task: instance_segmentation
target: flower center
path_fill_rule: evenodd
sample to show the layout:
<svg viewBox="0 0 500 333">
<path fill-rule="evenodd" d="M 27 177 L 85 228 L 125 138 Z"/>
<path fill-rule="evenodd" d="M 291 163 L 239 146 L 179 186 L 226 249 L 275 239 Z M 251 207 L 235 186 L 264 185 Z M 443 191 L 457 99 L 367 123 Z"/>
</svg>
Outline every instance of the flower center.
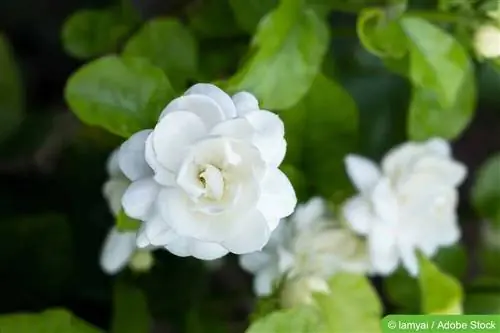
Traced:
<svg viewBox="0 0 500 333">
<path fill-rule="evenodd" d="M 202 186 L 205 191 L 204 196 L 205 198 L 213 200 L 218 201 L 223 197 L 225 184 L 223 175 L 220 169 L 210 164 L 205 166 L 199 174 L 198 178 Z"/>
</svg>

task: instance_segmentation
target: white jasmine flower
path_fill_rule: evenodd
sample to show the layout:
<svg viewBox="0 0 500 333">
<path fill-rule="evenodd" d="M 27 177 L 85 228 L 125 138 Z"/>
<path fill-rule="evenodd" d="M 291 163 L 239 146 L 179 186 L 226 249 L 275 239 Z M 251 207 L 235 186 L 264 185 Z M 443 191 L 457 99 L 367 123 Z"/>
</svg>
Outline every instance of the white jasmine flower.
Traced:
<svg viewBox="0 0 500 333">
<path fill-rule="evenodd" d="M 146 252 L 152 258 L 150 250 L 137 251 L 136 240 L 137 232 L 125 232 L 119 231 L 116 227 L 112 227 L 106 238 L 101 252 L 100 263 L 102 270 L 109 274 L 115 274 L 123 269 L 129 263 L 133 262 L 132 266 L 140 268 L 137 270 L 145 270 L 147 266 L 151 267 L 152 261 L 147 265 L 143 262 L 142 267 L 138 262 L 137 257 L 134 261 L 134 256 L 140 256 L 140 253 Z M 118 148 L 109 156 L 106 166 L 109 178 L 105 183 L 103 187 L 103 193 L 105 198 L 108 203 L 110 209 L 114 216 L 118 215 L 121 209 L 121 200 L 127 188 L 130 184 L 130 180 L 126 177 L 119 167 L 118 158 Z"/>
<path fill-rule="evenodd" d="M 242 92 L 230 97 L 216 86 L 208 84 L 195 84 L 182 96 L 173 100 L 162 112 L 154 129 L 141 131 L 130 138 L 121 148 L 119 158 L 120 167 L 132 182 L 121 201 L 128 216 L 145 222 L 139 233 L 138 246 L 164 246 L 173 253 L 180 256 L 191 256 L 207 260 L 221 257 L 230 252 L 241 254 L 261 249 L 268 241 L 271 233 L 277 226 L 281 218 L 291 215 L 296 205 L 295 193 L 288 179 L 278 168 L 284 157 L 286 149 L 283 124 L 279 117 L 268 111 L 260 110 L 256 99 L 250 93 Z"/>
<path fill-rule="evenodd" d="M 452 158 L 450 145 L 442 139 L 433 139 L 422 143 L 411 142 L 400 145 L 389 152 L 382 161 L 380 169 L 374 162 L 359 156 L 351 155 L 346 158 L 347 173 L 360 194 L 347 201 L 343 209 L 345 219 L 356 232 L 366 236 L 374 272 L 384 275 L 391 274 L 397 267 L 400 261 L 412 275 L 418 274 L 418 263 L 415 251 L 420 249 L 426 256 L 433 256 L 440 247 L 456 243 L 460 236 L 456 211 L 458 196 L 456 187 L 460 185 L 466 176 L 466 167 Z"/>
<path fill-rule="evenodd" d="M 257 295 L 262 296 L 271 294 L 274 286 L 284 274 L 290 279 L 307 276 L 313 279 L 325 279 L 340 271 L 346 271 L 356 273 L 366 273 L 369 268 L 368 256 L 363 243 L 357 236 L 329 216 L 324 200 L 320 198 L 314 198 L 305 204 L 299 205 L 295 213 L 287 220 L 282 223 L 273 233 L 271 241 L 260 251 L 240 256 L 240 264 L 246 270 L 255 274 L 254 285 L 254 290 Z"/>
<path fill-rule="evenodd" d="M 500 30 L 497 26 L 493 25 L 482 25 L 476 32 L 474 38 L 474 46 L 477 54 L 485 58 L 495 58 L 500 57 Z"/>
<path fill-rule="evenodd" d="M 285 283 L 281 292 L 281 305 L 285 308 L 290 308 L 301 305 L 309 305 L 314 303 L 313 293 L 329 293 L 330 291 L 327 281 L 324 278 L 316 276 L 299 276 L 287 280 Z"/>
</svg>

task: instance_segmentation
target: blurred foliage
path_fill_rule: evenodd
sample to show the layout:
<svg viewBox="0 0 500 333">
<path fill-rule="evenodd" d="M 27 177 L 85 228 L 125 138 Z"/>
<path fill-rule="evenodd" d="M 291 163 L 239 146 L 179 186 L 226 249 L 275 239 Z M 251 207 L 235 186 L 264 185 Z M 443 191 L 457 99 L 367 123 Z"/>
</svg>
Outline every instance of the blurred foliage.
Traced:
<svg viewBox="0 0 500 333">
<path fill-rule="evenodd" d="M 0 312 L 8 315 L 0 315 L 0 332 L 86 332 L 99 332 L 65 310 L 55 309 L 62 306 L 109 332 L 146 332 L 154 322 L 168 322 L 175 332 L 230 332 L 236 315 L 231 311 L 250 296 L 250 284 L 245 275 L 233 279 L 240 282 L 237 288 L 219 290 L 213 286 L 214 274 L 196 259 L 176 257 L 165 251 L 155 253 L 155 265 L 149 273 L 137 275 L 127 270 L 114 277 L 106 277 L 97 264 L 104 237 L 114 221 L 101 195 L 107 155 L 123 140 L 138 130 L 151 127 L 165 105 L 196 81 L 215 82 L 230 91 L 247 90 L 257 95 L 263 107 L 279 113 L 287 128 L 288 153 L 282 170 L 290 177 L 301 201 L 319 193 L 338 204 L 352 191 L 343 170 L 343 158 L 347 152 L 358 152 L 375 159 L 401 141 L 441 136 L 456 142 L 464 136 L 479 106 L 489 106 L 500 122 L 500 61 L 480 62 L 473 57 L 471 30 L 486 20 L 486 10 L 497 9 L 495 1 L 367 0 L 260 0 L 134 1 L 52 0 L 50 6 L 31 0 L 0 2 L 0 277 Z M 367 278 L 340 275 L 330 280 L 331 296 L 318 295 L 317 308 L 306 307 L 280 311 L 276 297 L 260 300 L 249 332 L 341 332 L 358 330 L 375 331 L 381 312 L 426 313 L 453 311 L 463 303 L 466 313 L 500 313 L 500 250 L 482 246 L 470 259 L 462 246 L 441 249 L 431 262 L 421 259 L 422 275 L 414 279 L 401 269 L 382 281 L 381 301 Z M 479 216 L 498 226 L 500 222 L 500 167 L 497 154 L 485 162 L 475 178 L 470 200 Z M 54 120 L 68 108 L 83 122 L 77 126 Z M 469 281 L 468 271 L 477 261 L 482 281 Z M 119 228 L 136 228 L 137 223 L 118 216 Z M 229 255 L 223 268 L 239 271 Z M 42 162 L 57 160 L 46 168 Z"/>
</svg>

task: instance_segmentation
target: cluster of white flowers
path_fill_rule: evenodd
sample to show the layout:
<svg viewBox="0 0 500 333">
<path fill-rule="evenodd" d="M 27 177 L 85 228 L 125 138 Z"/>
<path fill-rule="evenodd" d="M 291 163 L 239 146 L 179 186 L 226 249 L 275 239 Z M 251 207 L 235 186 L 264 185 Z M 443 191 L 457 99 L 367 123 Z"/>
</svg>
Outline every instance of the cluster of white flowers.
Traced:
<svg viewBox="0 0 500 333">
<path fill-rule="evenodd" d="M 312 302 L 311 292 L 328 292 L 327 279 L 338 272 L 389 275 L 401 264 L 413 275 L 418 275 L 417 250 L 430 257 L 441 247 L 456 243 L 460 236 L 456 211 L 458 198 L 457 188 L 466 177 L 466 168 L 452 158 L 450 145 L 442 139 L 405 143 L 389 151 L 379 166 L 364 157 L 350 155 L 345 158 L 347 173 L 359 193 L 342 204 L 340 216 L 334 216 L 328 209 L 325 199 L 316 197 L 296 208 L 297 201 L 294 190 L 288 179 L 279 169 L 286 150 L 283 122 L 273 113 L 260 109 L 256 98 L 249 93 L 241 92 L 231 97 L 211 84 L 196 84 L 166 106 L 153 129 L 143 130 L 133 135 L 111 156 L 108 165 L 109 180 L 104 186 L 104 193 L 115 216 L 122 208 L 128 217 L 143 221 L 138 232 L 120 232 L 114 227 L 106 240 L 101 260 L 104 270 L 111 273 L 119 270 L 128 263 L 139 269 L 147 269 L 153 263 L 147 256 L 152 249 L 163 248 L 178 256 L 191 256 L 204 260 L 215 260 L 231 252 L 240 255 L 241 267 L 255 275 L 254 290 L 258 296 L 270 295 L 278 283 L 283 281 L 282 300 L 284 306 Z"/>
<path fill-rule="evenodd" d="M 293 212 L 297 202 L 294 190 L 288 179 L 278 168 L 284 158 L 286 150 L 283 121 L 273 113 L 260 109 L 257 101 L 252 94 L 241 92 L 231 97 L 212 84 L 195 84 L 182 96 L 171 101 L 162 112 L 154 129 L 139 131 L 123 143 L 117 155 L 117 167 L 123 174 L 129 185 L 119 186 L 115 183 L 105 185 L 105 193 L 117 193 L 127 187 L 119 202 L 109 202 L 116 209 L 123 208 L 127 216 L 143 222 L 137 234 L 136 245 L 140 248 L 164 248 L 177 256 L 191 256 L 205 260 L 217 259 L 230 252 L 239 254 L 252 252 L 262 249 L 280 220 Z"/>
<path fill-rule="evenodd" d="M 124 268 L 127 264 L 135 271 L 147 271 L 153 266 L 153 257 L 149 249 L 142 250 L 137 248 L 136 243 L 136 232 L 124 231 L 119 231 L 116 227 L 112 227 L 108 233 L 101 252 L 100 264 L 103 270 L 109 274 L 115 274 Z M 121 209 L 121 200 L 126 190 L 130 184 L 130 180 L 124 175 L 119 166 L 118 159 L 118 150 L 115 150 L 108 159 L 107 170 L 109 178 L 103 186 L 103 193 L 114 216 L 118 215 Z"/>
<path fill-rule="evenodd" d="M 262 251 L 240 256 L 240 264 L 246 270 L 255 274 L 254 290 L 258 296 L 265 296 L 271 294 L 275 285 L 285 276 L 285 282 L 283 287 L 282 300 L 285 306 L 291 306 L 298 303 L 309 303 L 312 299 L 310 294 L 314 291 L 328 291 L 326 280 L 338 271 L 344 271 L 363 274 L 369 271 L 369 260 L 364 244 L 360 238 L 343 226 L 330 215 L 324 200 L 316 197 L 304 204 L 298 206 L 294 214 L 288 219 L 282 222 L 274 232 L 271 240 Z"/>
</svg>

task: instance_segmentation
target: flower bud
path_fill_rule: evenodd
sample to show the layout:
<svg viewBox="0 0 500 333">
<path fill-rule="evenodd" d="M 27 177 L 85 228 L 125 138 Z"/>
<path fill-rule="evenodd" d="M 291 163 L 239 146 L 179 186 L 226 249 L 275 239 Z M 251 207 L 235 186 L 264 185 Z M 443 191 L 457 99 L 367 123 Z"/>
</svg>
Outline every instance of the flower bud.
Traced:
<svg viewBox="0 0 500 333">
<path fill-rule="evenodd" d="M 281 303 L 284 308 L 289 308 L 301 305 L 306 305 L 314 303 L 313 294 L 316 293 L 324 293 L 326 294 L 330 292 L 327 282 L 323 278 L 315 276 L 303 276 L 301 277 L 297 277 L 287 280 L 284 285 L 281 296 Z"/>
<path fill-rule="evenodd" d="M 150 250 L 137 250 L 134 254 L 130 260 L 129 265 L 129 266 L 132 271 L 143 273 L 143 272 L 147 272 L 150 270 L 154 263 L 154 258 Z"/>
<path fill-rule="evenodd" d="M 500 57 L 500 29 L 493 25 L 484 25 L 477 30 L 475 34 L 474 41 L 474 46 L 477 54 L 485 58 L 493 58 Z"/>
</svg>

